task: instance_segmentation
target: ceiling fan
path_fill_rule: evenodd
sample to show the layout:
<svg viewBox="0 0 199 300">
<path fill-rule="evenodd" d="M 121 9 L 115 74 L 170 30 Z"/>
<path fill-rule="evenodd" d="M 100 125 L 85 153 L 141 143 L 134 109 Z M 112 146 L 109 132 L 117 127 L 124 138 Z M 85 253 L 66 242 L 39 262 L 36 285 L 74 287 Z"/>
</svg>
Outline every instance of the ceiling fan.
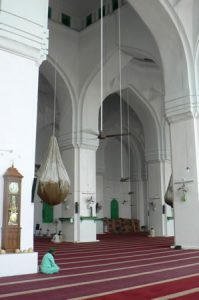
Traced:
<svg viewBox="0 0 199 300">
<path fill-rule="evenodd" d="M 121 177 L 120 182 L 128 182 L 130 178 L 128 177 Z"/>
<path fill-rule="evenodd" d="M 97 135 L 98 139 L 102 140 L 108 138 L 120 136 L 127 136 L 131 134 L 129 133 L 119 133 L 111 134 L 107 134 L 102 130 L 100 130 L 98 137 Z"/>
</svg>

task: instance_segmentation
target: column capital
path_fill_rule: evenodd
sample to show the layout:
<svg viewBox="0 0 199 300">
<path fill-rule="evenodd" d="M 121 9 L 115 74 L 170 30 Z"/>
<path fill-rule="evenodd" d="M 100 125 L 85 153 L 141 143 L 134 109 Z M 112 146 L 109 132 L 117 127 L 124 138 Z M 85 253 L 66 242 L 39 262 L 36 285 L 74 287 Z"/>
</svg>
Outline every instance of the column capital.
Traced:
<svg viewBox="0 0 199 300">
<path fill-rule="evenodd" d="M 90 140 L 81 140 L 79 139 L 75 140 L 72 133 L 67 133 L 69 134 L 62 135 L 58 137 L 59 145 L 61 150 L 78 149 L 87 149 L 91 150 L 96 151 L 99 145 L 99 143 L 97 139 L 93 141 L 94 140 L 88 141 Z"/>
<path fill-rule="evenodd" d="M 10 1 L 3 0 L 1 4 L 0 13 L 0 39 L 1 49 L 12 53 L 18 55 L 22 56 L 35 61 L 39 65 L 45 60 L 48 52 L 48 42 L 49 32 L 47 28 L 47 13 L 48 1 L 44 0 L 40 2 L 35 1 L 35 3 L 31 1 L 25 3 L 24 1 L 17 2 L 18 6 L 13 8 Z M 37 15 L 36 20 L 32 17 L 39 8 L 41 12 Z M 46 23 L 44 21 L 46 17 Z"/>
<path fill-rule="evenodd" d="M 197 116 L 198 114 L 199 109 L 197 99 L 197 95 L 193 95 L 187 94 L 188 95 L 181 96 L 174 98 L 165 97 L 165 111 L 166 117 L 169 123 L 173 123 L 185 119 L 193 118 Z"/>
<path fill-rule="evenodd" d="M 170 150 L 168 149 L 147 149 L 145 152 L 145 159 L 147 163 L 161 162 L 162 161 L 169 160 L 171 159 Z"/>
</svg>

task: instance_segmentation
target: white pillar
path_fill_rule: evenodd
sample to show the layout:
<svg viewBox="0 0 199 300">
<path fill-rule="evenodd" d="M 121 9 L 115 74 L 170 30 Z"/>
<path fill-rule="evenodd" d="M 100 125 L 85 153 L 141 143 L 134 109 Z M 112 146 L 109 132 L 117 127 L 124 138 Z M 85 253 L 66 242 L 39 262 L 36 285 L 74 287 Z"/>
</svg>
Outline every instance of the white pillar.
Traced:
<svg viewBox="0 0 199 300">
<path fill-rule="evenodd" d="M 144 181 L 141 179 L 137 178 L 133 180 L 132 185 L 132 194 L 128 197 L 130 198 L 131 212 L 131 218 L 134 219 L 139 219 L 140 223 L 140 226 L 145 226 L 147 225 L 147 221 L 145 211 L 146 207 L 145 190 Z"/>
<path fill-rule="evenodd" d="M 103 233 L 104 231 L 103 221 L 104 211 L 104 180 L 103 175 L 98 173 L 96 176 L 96 203 L 98 203 L 98 207 L 99 207 L 98 211 L 96 211 L 96 216 L 102 220 L 97 221 L 96 225 L 97 227 L 97 233 Z"/>
<path fill-rule="evenodd" d="M 199 120 L 187 114 L 185 119 L 176 120 L 172 119 L 170 126 L 171 134 L 172 156 L 172 160 L 174 192 L 174 211 L 175 233 L 175 244 L 183 247 L 184 248 L 199 248 L 199 200 L 198 196 L 199 190 L 199 166 L 198 143 L 199 139 L 198 132 Z M 184 195 L 185 193 L 186 201 L 184 201 Z M 183 189 L 188 191 L 184 193 Z M 183 186 L 183 180 L 184 182 L 184 189 Z"/>
<path fill-rule="evenodd" d="M 156 160 L 158 161 L 149 161 L 148 164 L 148 199 L 149 221 L 149 227 L 153 227 L 155 230 L 156 235 L 159 236 L 165 235 L 165 219 L 166 217 L 164 213 L 163 215 L 164 196 L 165 189 L 164 187 L 163 172 L 162 170 L 163 166 L 163 162 Z"/>
<path fill-rule="evenodd" d="M 77 239 L 79 242 L 88 241 L 96 241 L 96 223 L 94 219 L 96 216 L 96 173 L 96 147 L 89 147 L 85 148 L 81 147 L 75 150 L 78 152 L 77 170 L 78 169 L 77 187 L 77 192 L 79 201 L 79 210 L 77 214 L 77 229 L 78 235 Z"/>
<path fill-rule="evenodd" d="M 38 1 L 22 0 L 15 2 L 11 0 L 2 0 L 0 10 L 0 21 L 1 25 L 0 40 L 0 79 L 1 83 L 0 88 L 1 99 L 0 120 L 0 155 L 0 210 L 2 213 L 3 201 L 3 180 L 2 176 L 7 168 L 11 166 L 13 161 L 16 168 L 24 176 L 22 182 L 21 205 L 21 250 L 25 250 L 29 248 L 33 248 L 33 203 L 31 203 L 31 192 L 34 173 L 35 149 L 37 112 L 38 78 L 39 70 L 39 65 L 46 57 L 48 45 L 47 14 L 48 4 L 47 0 Z M 19 269 L 15 268 L 10 271 L 8 275 L 31 273 L 37 272 L 37 260 L 35 254 L 28 263 L 28 269 L 26 258 L 20 257 L 20 262 Z M 2 224 L 2 214 L 0 214 L 0 227 Z M 13 152 L 6 152 L 11 149 Z"/>
<path fill-rule="evenodd" d="M 76 226 L 76 222 L 75 203 L 77 195 L 76 190 L 76 183 L 75 176 L 76 178 L 75 162 L 77 158 L 76 152 L 74 147 L 72 146 L 74 145 L 64 145 L 62 144 L 60 148 L 61 150 L 62 159 L 64 163 L 71 182 L 69 193 L 66 200 L 62 203 L 62 216 L 61 214 L 62 220 L 62 227 L 63 237 L 64 241 L 67 241 L 72 242 L 77 241 Z"/>
<path fill-rule="evenodd" d="M 72 183 L 70 191 L 72 193 L 69 197 L 68 205 L 68 209 L 63 212 L 63 218 L 65 218 L 65 222 L 63 219 L 63 232 L 66 241 L 85 242 L 96 241 L 96 172 L 96 147 L 92 146 L 82 147 L 78 146 L 73 148 L 62 150 L 62 156 L 63 160 L 69 169 L 67 169 Z"/>
</svg>

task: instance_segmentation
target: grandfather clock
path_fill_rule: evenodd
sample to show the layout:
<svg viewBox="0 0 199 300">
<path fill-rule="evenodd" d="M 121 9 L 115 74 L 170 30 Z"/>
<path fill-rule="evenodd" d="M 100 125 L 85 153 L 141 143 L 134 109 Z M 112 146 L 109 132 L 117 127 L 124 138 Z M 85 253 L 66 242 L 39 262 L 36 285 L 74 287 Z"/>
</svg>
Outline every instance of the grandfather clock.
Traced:
<svg viewBox="0 0 199 300">
<path fill-rule="evenodd" d="M 21 181 L 23 177 L 18 171 L 17 169 L 13 167 L 8 168 L 5 174 L 3 175 L 4 179 L 4 191 L 3 202 L 4 200 L 3 207 L 3 216 L 2 239 L 2 248 L 6 250 L 6 252 L 15 252 L 15 250 L 20 248 L 20 219 L 21 197 Z"/>
</svg>

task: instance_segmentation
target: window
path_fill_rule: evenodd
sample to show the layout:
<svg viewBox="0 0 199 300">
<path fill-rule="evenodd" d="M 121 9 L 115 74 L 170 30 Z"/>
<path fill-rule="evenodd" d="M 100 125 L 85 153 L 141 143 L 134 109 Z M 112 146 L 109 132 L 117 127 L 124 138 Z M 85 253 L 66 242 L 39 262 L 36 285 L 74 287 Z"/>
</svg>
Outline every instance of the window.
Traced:
<svg viewBox="0 0 199 300">
<path fill-rule="evenodd" d="M 118 1 L 120 0 L 112 0 L 112 7 L 113 11 L 117 9 L 118 9 Z"/>
<path fill-rule="evenodd" d="M 52 17 L 52 8 L 50 7 L 48 7 L 48 18 L 51 19 Z"/>
<path fill-rule="evenodd" d="M 71 19 L 70 16 L 66 15 L 67 14 L 62 13 L 61 23 L 69 27 L 70 27 L 71 23 Z"/>
<path fill-rule="evenodd" d="M 100 7 L 98 13 L 99 19 L 101 19 L 101 9 Z M 105 4 L 103 7 L 103 18 L 105 15 Z"/>
<path fill-rule="evenodd" d="M 91 14 L 87 16 L 86 19 L 86 26 L 88 26 L 92 24 L 92 14 Z"/>
</svg>

